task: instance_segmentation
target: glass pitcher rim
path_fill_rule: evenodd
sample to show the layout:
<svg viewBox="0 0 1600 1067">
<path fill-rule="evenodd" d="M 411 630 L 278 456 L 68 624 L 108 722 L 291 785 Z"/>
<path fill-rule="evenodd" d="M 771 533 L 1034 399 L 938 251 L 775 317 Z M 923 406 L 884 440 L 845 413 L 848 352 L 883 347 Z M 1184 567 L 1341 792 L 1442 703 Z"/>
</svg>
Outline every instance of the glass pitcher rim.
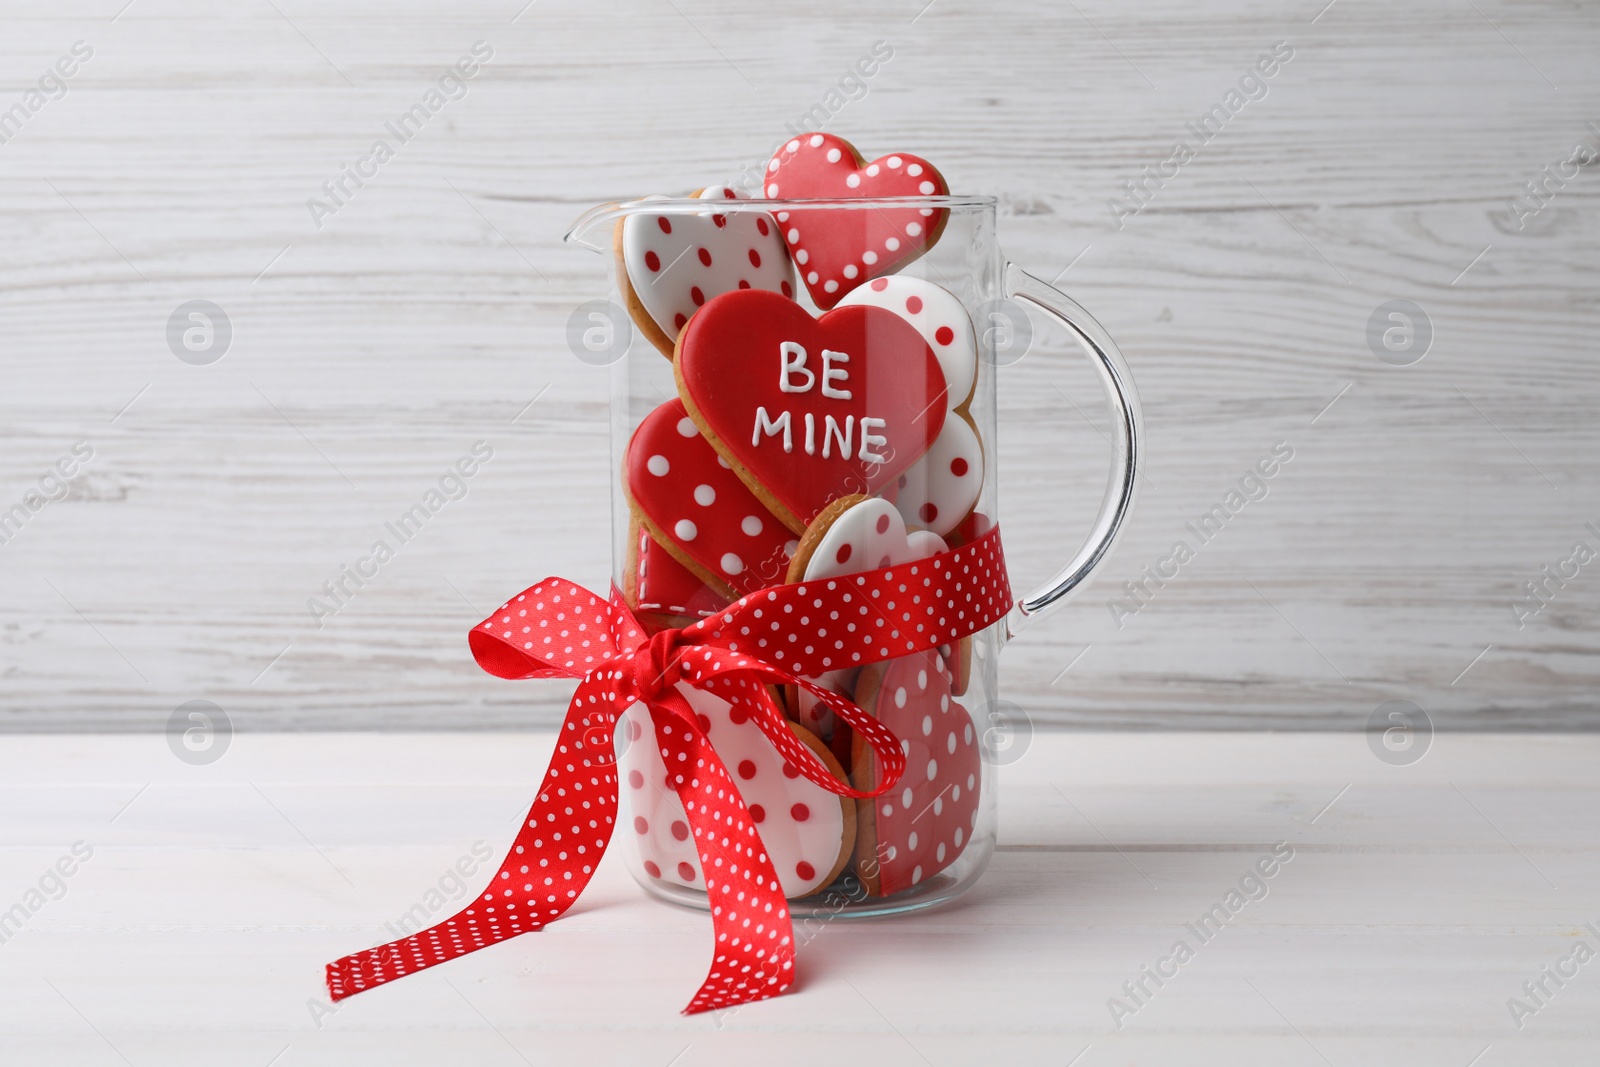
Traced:
<svg viewBox="0 0 1600 1067">
<path fill-rule="evenodd" d="M 725 199 L 703 199 L 692 197 L 652 197 L 601 204 L 591 208 L 575 219 L 564 236 L 562 241 L 597 249 L 610 246 L 610 234 L 600 245 L 585 239 L 585 235 L 601 224 L 608 224 L 631 215 L 656 212 L 705 214 L 710 204 L 717 204 L 724 211 L 760 211 L 773 214 L 787 209 L 812 210 L 820 208 L 852 209 L 856 210 L 926 208 L 949 210 L 965 208 L 993 209 L 999 203 L 995 196 L 943 194 L 880 197 Z"/>
</svg>

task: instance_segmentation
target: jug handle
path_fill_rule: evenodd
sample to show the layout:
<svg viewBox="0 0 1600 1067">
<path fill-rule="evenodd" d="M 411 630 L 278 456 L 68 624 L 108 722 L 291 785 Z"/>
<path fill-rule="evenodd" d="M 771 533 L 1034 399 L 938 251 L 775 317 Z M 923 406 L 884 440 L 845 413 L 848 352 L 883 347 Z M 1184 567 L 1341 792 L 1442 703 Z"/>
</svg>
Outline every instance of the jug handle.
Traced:
<svg viewBox="0 0 1600 1067">
<path fill-rule="evenodd" d="M 1083 348 L 1098 373 L 1113 414 L 1110 476 L 1098 515 L 1091 530 L 1081 547 L 1051 579 L 1017 601 L 1007 621 L 1008 636 L 1015 635 L 1023 626 L 1066 601 L 1110 551 L 1121 532 L 1136 496 L 1136 477 L 1140 460 L 1140 410 L 1133 380 L 1118 347 L 1104 328 L 1082 307 L 1059 290 L 1008 262 L 1004 272 L 1005 295 L 1020 303 L 1037 308 L 1066 328 Z"/>
</svg>

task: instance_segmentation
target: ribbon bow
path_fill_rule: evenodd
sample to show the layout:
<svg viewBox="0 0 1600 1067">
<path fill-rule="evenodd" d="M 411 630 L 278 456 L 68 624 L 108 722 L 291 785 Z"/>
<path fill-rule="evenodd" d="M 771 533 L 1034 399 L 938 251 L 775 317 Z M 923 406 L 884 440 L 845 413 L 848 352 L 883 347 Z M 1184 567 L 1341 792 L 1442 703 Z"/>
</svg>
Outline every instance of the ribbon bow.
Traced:
<svg viewBox="0 0 1600 1067">
<path fill-rule="evenodd" d="M 780 883 L 738 789 L 677 686 L 684 682 L 721 697 L 749 716 L 792 767 L 832 793 L 858 798 L 878 795 L 894 787 L 905 767 L 899 740 L 849 699 L 810 682 L 808 676 L 921 652 L 974 633 L 1002 618 L 1012 605 L 996 528 L 967 545 L 930 558 L 871 572 L 764 589 L 695 624 L 650 635 L 615 593 L 609 600 L 563 579 L 548 578 L 512 599 L 470 633 L 470 648 L 481 667 L 500 678 L 579 678 L 540 789 L 508 854 L 490 884 L 466 909 L 429 929 L 328 964 L 325 980 L 335 1001 L 545 925 L 561 916 L 580 897 L 609 843 L 619 803 L 613 743 L 618 718 L 637 702 L 645 705 L 695 841 L 711 909 L 716 948 L 709 974 L 684 1012 L 690 1014 L 778 996 L 794 982 L 794 944 L 789 913 Z M 767 686 L 795 684 L 810 691 L 869 744 L 879 763 L 879 787 L 866 793 L 834 778 L 823 761 L 793 735 Z"/>
</svg>

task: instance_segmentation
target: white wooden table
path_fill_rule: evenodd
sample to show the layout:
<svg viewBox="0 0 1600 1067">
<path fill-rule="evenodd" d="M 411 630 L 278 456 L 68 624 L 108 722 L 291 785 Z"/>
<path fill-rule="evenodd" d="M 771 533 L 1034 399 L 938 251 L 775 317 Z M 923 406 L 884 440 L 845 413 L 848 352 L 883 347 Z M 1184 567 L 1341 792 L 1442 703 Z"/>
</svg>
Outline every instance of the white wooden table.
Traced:
<svg viewBox="0 0 1600 1067">
<path fill-rule="evenodd" d="M 611 856 L 574 914 L 551 927 L 329 1007 L 320 983 L 325 961 L 389 938 L 385 930 L 481 840 L 497 862 L 547 757 L 548 734 L 239 735 L 221 761 L 199 768 L 176 761 L 161 736 L 9 737 L 0 748 L 0 908 L 8 907 L 80 840 L 93 854 L 0 950 L 0 1063 L 215 1065 L 616 1063 L 652 1067 L 706 1063 L 1077 1064 L 1373 1065 L 1488 1067 L 1593 1063 L 1600 1057 L 1600 963 L 1587 963 L 1517 1029 L 1506 1002 L 1584 943 L 1599 949 L 1600 841 L 1599 738 L 1441 734 L 1421 761 L 1401 768 L 1378 761 L 1358 734 L 1041 734 L 1003 775 L 1001 847 L 980 886 L 949 909 L 892 921 L 829 924 L 802 951 L 800 992 L 718 1017 L 677 1014 L 703 975 L 710 944 L 707 918 L 646 899 Z M 1118 1029 L 1106 1004 L 1186 933 L 1278 841 L 1293 846 L 1294 858 Z"/>
</svg>

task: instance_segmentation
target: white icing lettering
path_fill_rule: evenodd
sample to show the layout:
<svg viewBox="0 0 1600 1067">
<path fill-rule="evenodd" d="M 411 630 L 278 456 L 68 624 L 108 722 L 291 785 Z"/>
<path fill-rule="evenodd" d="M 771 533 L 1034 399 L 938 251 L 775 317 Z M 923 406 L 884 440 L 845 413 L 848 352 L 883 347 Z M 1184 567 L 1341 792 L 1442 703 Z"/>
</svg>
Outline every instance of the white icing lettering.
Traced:
<svg viewBox="0 0 1600 1067">
<path fill-rule="evenodd" d="M 838 441 L 840 458 L 847 460 L 851 458 L 854 416 L 846 416 L 842 430 L 833 415 L 825 415 L 822 448 L 822 458 L 829 458 L 831 441 Z M 827 374 L 824 370 L 824 384 L 827 379 Z"/>
<path fill-rule="evenodd" d="M 849 362 L 849 354 L 824 349 L 821 354 L 822 367 L 821 374 L 821 394 L 826 397 L 847 400 L 852 399 L 852 393 L 847 389 L 835 388 L 831 383 L 835 381 L 843 381 L 848 378 L 848 371 L 833 364 Z"/>
<path fill-rule="evenodd" d="M 814 415 L 808 412 L 804 414 L 805 426 L 805 451 L 807 455 L 814 455 L 816 450 L 815 447 L 815 428 Z"/>
<path fill-rule="evenodd" d="M 796 342 L 785 341 L 780 343 L 780 391 L 787 393 L 802 393 L 810 390 L 815 383 L 815 373 L 806 367 L 807 353 L 805 348 Z M 792 384 L 792 375 L 797 373 L 804 375 L 804 383 L 800 385 Z M 826 369 L 826 352 L 823 363 Z"/>
<path fill-rule="evenodd" d="M 889 456 L 877 451 L 877 446 L 887 444 L 887 438 L 870 432 L 870 428 L 882 428 L 886 426 L 886 420 L 865 415 L 860 421 L 860 445 L 857 451 L 857 456 L 860 461 L 878 463 L 887 462 Z"/>
<path fill-rule="evenodd" d="M 783 448 L 786 453 L 792 452 L 792 438 L 790 413 L 784 410 L 775 420 L 769 417 L 764 406 L 758 406 L 752 441 L 753 448 L 760 445 L 763 433 L 773 437 L 781 429 L 783 437 Z"/>
</svg>

